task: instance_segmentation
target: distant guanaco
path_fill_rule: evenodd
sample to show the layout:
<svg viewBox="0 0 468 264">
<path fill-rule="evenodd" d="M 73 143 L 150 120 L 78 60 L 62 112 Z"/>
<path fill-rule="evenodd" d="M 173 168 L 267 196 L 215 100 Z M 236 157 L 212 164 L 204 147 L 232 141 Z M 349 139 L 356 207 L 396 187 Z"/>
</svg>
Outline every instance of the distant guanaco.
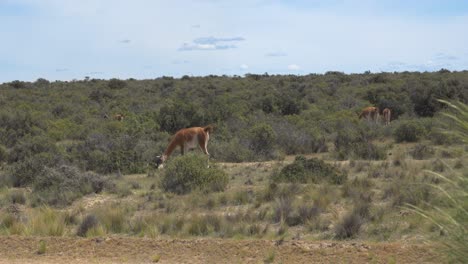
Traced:
<svg viewBox="0 0 468 264">
<path fill-rule="evenodd" d="M 117 114 L 113 116 L 114 119 L 118 121 L 123 121 L 123 120 L 125 116 L 122 114 Z"/>
<path fill-rule="evenodd" d="M 113 114 L 113 119 L 117 120 L 118 121 L 123 121 L 123 120 L 125 116 L 122 114 L 115 114 L 114 116 Z M 106 112 L 103 116 L 104 119 L 109 119 L 109 116 Z"/>
<path fill-rule="evenodd" d="M 208 141 L 210 137 L 210 133 L 214 130 L 212 124 L 204 127 L 194 127 L 182 129 L 176 132 L 172 138 L 168 146 L 164 152 L 161 156 L 157 156 L 156 165 L 157 168 L 162 167 L 163 163 L 167 160 L 172 153 L 176 147 L 180 147 L 182 156 L 189 150 L 197 148 L 198 145 L 205 154 L 209 157 L 210 155 L 207 148 Z"/>
<path fill-rule="evenodd" d="M 366 118 L 367 120 L 371 120 L 377 122 L 378 122 L 379 116 L 379 108 L 377 107 L 368 107 L 364 108 L 359 116 L 359 119 Z"/>
<path fill-rule="evenodd" d="M 384 120 L 385 124 L 385 125 L 389 125 L 391 120 L 391 110 L 389 108 L 385 108 L 382 113 L 383 115 Z"/>
</svg>

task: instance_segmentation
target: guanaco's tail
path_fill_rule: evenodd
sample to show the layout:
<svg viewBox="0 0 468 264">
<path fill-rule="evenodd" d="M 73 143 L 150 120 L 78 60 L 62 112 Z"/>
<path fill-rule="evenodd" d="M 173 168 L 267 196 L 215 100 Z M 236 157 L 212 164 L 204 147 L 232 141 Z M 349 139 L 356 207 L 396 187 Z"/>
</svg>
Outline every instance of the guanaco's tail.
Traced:
<svg viewBox="0 0 468 264">
<path fill-rule="evenodd" d="M 204 127 L 203 126 L 203 130 L 206 132 L 212 133 L 211 132 L 213 131 L 214 127 L 213 125 L 209 125 Z"/>
</svg>

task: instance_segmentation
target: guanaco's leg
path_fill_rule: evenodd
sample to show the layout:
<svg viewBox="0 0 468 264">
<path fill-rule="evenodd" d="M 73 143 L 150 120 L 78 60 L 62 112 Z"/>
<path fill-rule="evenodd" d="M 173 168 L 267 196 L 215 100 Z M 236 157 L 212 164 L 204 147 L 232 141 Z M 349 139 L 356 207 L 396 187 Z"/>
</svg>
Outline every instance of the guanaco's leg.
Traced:
<svg viewBox="0 0 468 264">
<path fill-rule="evenodd" d="M 181 153 L 183 156 L 185 153 L 185 149 L 184 145 L 180 145 Z"/>
</svg>

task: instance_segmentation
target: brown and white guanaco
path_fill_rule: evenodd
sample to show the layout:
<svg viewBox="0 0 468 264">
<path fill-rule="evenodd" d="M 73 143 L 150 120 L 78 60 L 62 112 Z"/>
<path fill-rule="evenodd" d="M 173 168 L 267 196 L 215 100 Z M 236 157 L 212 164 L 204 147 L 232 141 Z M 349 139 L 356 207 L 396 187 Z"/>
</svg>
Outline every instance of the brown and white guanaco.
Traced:
<svg viewBox="0 0 468 264">
<path fill-rule="evenodd" d="M 172 138 L 168 146 L 164 152 L 161 156 L 157 156 L 156 165 L 157 168 L 162 167 L 163 164 L 169 157 L 175 149 L 175 148 L 180 147 L 181 153 L 183 156 L 188 150 L 197 148 L 197 146 L 200 147 L 204 154 L 205 154 L 209 157 L 209 153 L 207 147 L 208 141 L 210 137 L 210 133 L 214 130 L 212 124 L 204 127 L 194 127 L 182 129 L 176 132 Z"/>
</svg>

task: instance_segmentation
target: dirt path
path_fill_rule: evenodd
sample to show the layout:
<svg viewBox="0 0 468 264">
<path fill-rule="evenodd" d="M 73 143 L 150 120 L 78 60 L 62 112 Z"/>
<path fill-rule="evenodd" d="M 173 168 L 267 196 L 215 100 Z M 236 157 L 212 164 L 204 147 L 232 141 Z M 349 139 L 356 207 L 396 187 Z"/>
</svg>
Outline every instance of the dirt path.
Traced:
<svg viewBox="0 0 468 264">
<path fill-rule="evenodd" d="M 124 237 L 96 238 L 88 239 L 61 237 L 50 237 L 40 238 L 36 237 L 0 236 L 0 263 L 137 263 L 262 263 L 269 259 L 274 263 L 441 263 L 435 258 L 435 250 L 426 245 L 403 244 L 398 242 L 392 243 L 383 243 L 320 241 L 286 241 L 282 242 L 271 240 L 252 240 L 212 239 L 208 238 L 198 239 L 155 239 Z M 47 246 L 46 253 L 41 255 L 37 254 L 40 240 L 44 240 Z"/>
</svg>

